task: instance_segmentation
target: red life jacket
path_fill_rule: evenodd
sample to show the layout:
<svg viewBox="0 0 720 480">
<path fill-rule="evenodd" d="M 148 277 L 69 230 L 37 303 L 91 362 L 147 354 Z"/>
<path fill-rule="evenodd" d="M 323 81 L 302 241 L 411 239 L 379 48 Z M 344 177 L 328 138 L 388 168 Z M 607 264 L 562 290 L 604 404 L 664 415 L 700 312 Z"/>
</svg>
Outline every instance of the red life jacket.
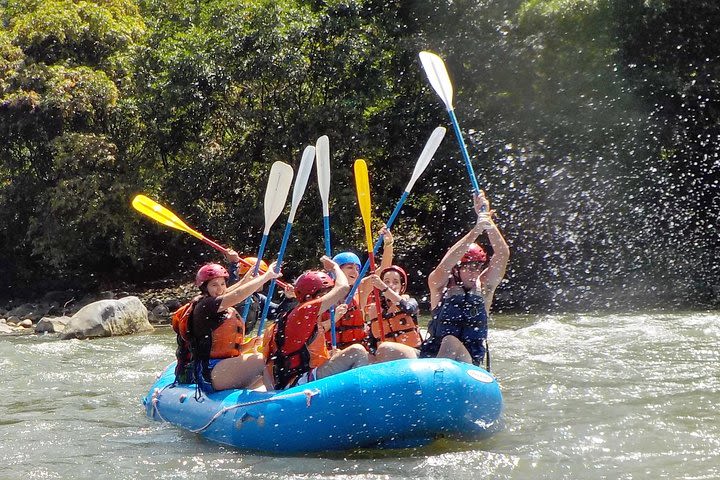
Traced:
<svg viewBox="0 0 720 480">
<path fill-rule="evenodd" d="M 319 332 L 317 320 L 322 299 L 320 298 L 302 304 L 294 309 L 286 316 L 267 329 L 263 339 L 263 352 L 266 362 L 266 371 L 272 375 L 275 389 L 284 389 L 293 386 L 303 374 L 325 363 L 329 357 L 324 338 Z"/>
<path fill-rule="evenodd" d="M 367 339 L 367 335 L 365 329 L 365 322 L 356 297 L 354 298 L 349 306 L 347 313 L 340 318 L 336 318 L 335 324 L 337 348 L 342 349 L 354 344 L 361 344 L 366 347 Z M 331 329 L 325 333 L 325 338 L 328 345 L 331 345 Z M 329 313 L 326 312 L 323 316 L 323 320 L 329 319 Z"/>
</svg>

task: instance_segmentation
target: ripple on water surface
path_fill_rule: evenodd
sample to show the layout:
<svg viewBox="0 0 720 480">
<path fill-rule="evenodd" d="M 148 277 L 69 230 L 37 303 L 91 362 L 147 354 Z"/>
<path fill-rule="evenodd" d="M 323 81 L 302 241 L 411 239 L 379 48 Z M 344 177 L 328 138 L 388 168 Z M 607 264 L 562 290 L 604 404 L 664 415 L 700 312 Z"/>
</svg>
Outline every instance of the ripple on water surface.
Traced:
<svg viewBox="0 0 720 480">
<path fill-rule="evenodd" d="M 59 341 L 49 337 L 0 338 L 0 374 L 6 394 L 0 397 L 0 433 L 7 448 L 0 448 L 1 477 L 11 480 L 32 478 L 123 479 L 145 478 L 362 479 L 403 479 L 474 480 L 478 478 L 536 479 L 669 478 L 720 479 L 720 422 L 716 413 L 720 398 L 720 315 L 712 313 L 650 314 L 495 316 L 491 322 L 490 341 L 494 373 L 499 376 L 505 401 L 504 430 L 482 443 L 456 445 L 446 442 L 416 451 L 364 451 L 306 457 L 287 457 L 248 454 L 205 441 L 183 430 L 146 419 L 140 401 L 158 373 L 173 359 L 175 344 L 169 330 L 143 335 L 87 341 Z"/>
</svg>

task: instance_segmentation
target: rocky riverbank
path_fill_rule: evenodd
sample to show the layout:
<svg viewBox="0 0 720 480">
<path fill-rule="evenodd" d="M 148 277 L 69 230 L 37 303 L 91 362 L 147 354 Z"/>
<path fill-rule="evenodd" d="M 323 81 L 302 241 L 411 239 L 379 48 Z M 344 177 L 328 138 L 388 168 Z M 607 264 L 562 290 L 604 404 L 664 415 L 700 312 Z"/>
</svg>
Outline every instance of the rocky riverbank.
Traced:
<svg viewBox="0 0 720 480">
<path fill-rule="evenodd" d="M 19 334 L 57 332 L 62 329 L 72 315 L 78 312 L 82 307 L 101 300 L 118 299 L 130 296 L 137 296 L 147 309 L 149 322 L 154 325 L 166 325 L 170 323 L 172 314 L 177 308 L 197 294 L 197 288 L 191 283 L 173 284 L 166 283 L 146 288 L 119 290 L 110 290 L 92 293 L 84 293 L 70 290 L 62 291 L 50 291 L 37 300 L 17 299 L 0 302 L 0 334 Z"/>
</svg>

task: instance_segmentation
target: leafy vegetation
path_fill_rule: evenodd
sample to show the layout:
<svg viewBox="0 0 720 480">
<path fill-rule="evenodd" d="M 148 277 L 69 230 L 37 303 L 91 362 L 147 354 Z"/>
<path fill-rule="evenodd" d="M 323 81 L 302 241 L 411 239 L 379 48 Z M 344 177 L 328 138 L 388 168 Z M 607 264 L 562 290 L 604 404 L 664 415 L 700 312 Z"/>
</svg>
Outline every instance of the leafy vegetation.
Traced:
<svg viewBox="0 0 720 480">
<path fill-rule="evenodd" d="M 351 165 L 360 156 L 369 162 L 377 227 L 386 219 L 402 191 L 427 137 L 436 125 L 447 123 L 444 109 L 425 79 L 416 54 L 426 48 L 443 55 L 454 83 L 456 109 L 483 187 L 488 191 L 513 252 L 507 283 L 498 294 L 498 308 L 526 310 L 625 308 L 633 306 L 704 306 L 717 304 L 720 269 L 717 252 L 718 184 L 718 31 L 720 8 L 710 1 L 694 2 L 691 9 L 682 0 L 506 0 L 502 2 L 366 0 L 7 0 L 0 13 L 0 277 L 5 295 L 70 285 L 91 287 L 183 276 L 216 254 L 192 239 L 154 225 L 130 209 L 130 199 L 140 191 L 160 200 L 206 234 L 251 255 L 256 249 L 263 223 L 262 196 L 270 164 L 279 159 L 297 166 L 304 145 L 327 133 L 333 161 L 331 200 L 334 249 L 363 249 Z M 398 259 L 412 273 L 412 289 L 422 294 L 424 278 L 446 249 L 472 221 L 469 185 L 453 134 L 449 132 L 434 161 L 414 191 L 396 227 Z M 319 197 L 312 181 L 295 222 L 286 269 L 288 278 L 313 265 L 323 246 Z M 277 251 L 279 229 L 268 247 L 270 253 Z"/>
</svg>

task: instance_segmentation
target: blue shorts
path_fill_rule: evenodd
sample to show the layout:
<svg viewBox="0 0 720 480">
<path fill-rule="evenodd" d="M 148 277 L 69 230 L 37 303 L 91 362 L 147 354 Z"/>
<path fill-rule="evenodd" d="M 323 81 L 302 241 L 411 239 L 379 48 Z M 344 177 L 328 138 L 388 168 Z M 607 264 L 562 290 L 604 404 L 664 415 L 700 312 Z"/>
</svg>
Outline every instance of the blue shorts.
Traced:
<svg viewBox="0 0 720 480">
<path fill-rule="evenodd" d="M 211 376 L 212 370 L 224 359 L 211 359 L 203 361 L 196 362 L 195 377 L 196 382 L 200 389 L 207 393 L 211 393 L 215 391 L 212 385 Z"/>
</svg>

